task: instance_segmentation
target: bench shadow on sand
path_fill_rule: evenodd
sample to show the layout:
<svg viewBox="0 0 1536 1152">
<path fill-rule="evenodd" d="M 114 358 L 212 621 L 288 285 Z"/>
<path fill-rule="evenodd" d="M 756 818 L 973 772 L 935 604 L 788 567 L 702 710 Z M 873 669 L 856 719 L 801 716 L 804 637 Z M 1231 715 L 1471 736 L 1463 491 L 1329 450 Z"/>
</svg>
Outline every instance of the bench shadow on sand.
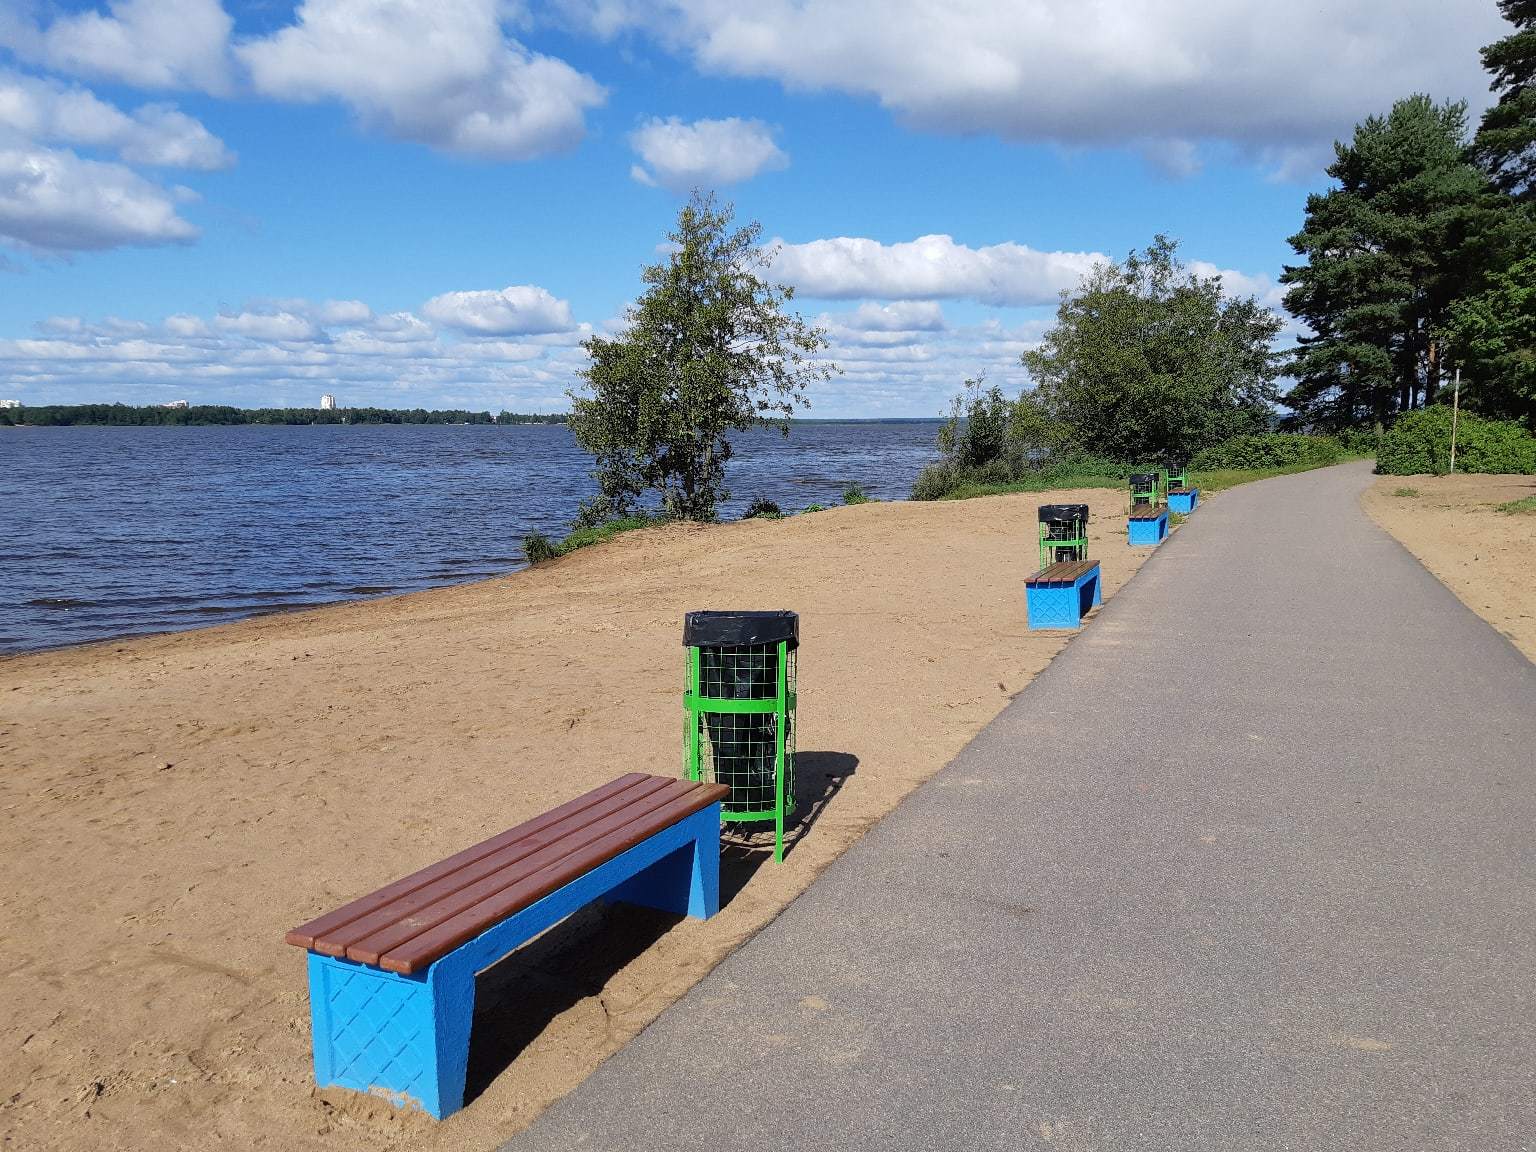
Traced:
<svg viewBox="0 0 1536 1152">
<path fill-rule="evenodd" d="M 590 905 L 477 975 L 465 1101 L 475 1100 L 557 1017 L 588 998 L 600 998 L 610 979 L 663 937 L 682 917 L 622 903 Z M 786 832 L 786 858 L 857 768 L 857 756 L 838 752 L 799 752 L 796 757 L 796 811 Z M 728 905 L 764 863 L 772 864 L 773 833 L 743 833 L 728 826 L 722 841 L 720 892 L 722 908 Z"/>
</svg>

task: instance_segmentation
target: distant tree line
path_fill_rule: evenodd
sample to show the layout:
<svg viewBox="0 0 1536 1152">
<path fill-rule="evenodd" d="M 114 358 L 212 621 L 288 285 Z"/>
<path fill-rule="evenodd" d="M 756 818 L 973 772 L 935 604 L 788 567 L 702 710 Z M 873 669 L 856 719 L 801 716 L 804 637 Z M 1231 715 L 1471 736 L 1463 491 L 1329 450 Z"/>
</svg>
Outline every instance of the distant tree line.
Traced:
<svg viewBox="0 0 1536 1152">
<path fill-rule="evenodd" d="M 485 411 L 363 408 L 316 409 L 304 408 L 245 409 L 222 405 L 194 405 L 183 408 L 110 404 L 28 406 L 0 410 L 0 424 L 35 426 L 196 426 L 227 425 L 414 424 L 556 424 L 566 422 L 565 414 L 526 414 L 503 411 L 496 417 Z"/>
</svg>

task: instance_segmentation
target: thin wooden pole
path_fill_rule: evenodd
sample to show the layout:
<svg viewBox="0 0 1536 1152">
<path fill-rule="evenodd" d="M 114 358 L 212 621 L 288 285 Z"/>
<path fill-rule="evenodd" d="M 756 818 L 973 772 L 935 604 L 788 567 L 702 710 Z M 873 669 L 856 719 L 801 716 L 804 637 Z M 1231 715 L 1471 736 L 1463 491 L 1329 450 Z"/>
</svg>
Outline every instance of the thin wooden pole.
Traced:
<svg viewBox="0 0 1536 1152">
<path fill-rule="evenodd" d="M 1459 398 L 1460 366 L 1455 369 L 1453 399 L 1453 422 L 1451 436 L 1449 472 L 1454 475 L 1455 466 L 1459 409 Z"/>
</svg>

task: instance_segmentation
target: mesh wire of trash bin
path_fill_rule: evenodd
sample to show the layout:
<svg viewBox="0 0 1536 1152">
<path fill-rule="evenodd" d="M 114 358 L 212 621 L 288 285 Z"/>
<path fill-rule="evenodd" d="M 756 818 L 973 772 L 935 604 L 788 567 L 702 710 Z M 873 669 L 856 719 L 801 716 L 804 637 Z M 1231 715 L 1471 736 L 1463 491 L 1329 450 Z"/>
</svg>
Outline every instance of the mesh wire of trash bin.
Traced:
<svg viewBox="0 0 1536 1152">
<path fill-rule="evenodd" d="M 1087 527 L 1090 509 L 1084 504 L 1054 504 L 1038 506 L 1039 540 L 1039 558 L 1041 570 L 1060 561 L 1083 560 L 1087 558 Z"/>
<path fill-rule="evenodd" d="M 731 791 L 721 810 L 722 822 L 774 822 L 776 861 L 783 858 L 785 820 L 794 811 L 794 734 L 798 616 L 792 611 L 694 611 L 684 615 L 684 643 L 687 655 L 685 697 L 685 762 L 688 779 L 725 784 Z"/>
<path fill-rule="evenodd" d="M 1176 471 L 1170 467 L 1161 471 L 1164 500 L 1165 503 L 1168 492 L 1174 489 L 1183 489 L 1188 488 L 1188 465 L 1184 464 Z"/>
<path fill-rule="evenodd" d="M 1130 506 L 1133 510 L 1139 505 L 1144 504 L 1155 505 L 1159 504 L 1159 475 L 1153 472 L 1131 473 L 1128 480 L 1130 496 Z"/>
</svg>

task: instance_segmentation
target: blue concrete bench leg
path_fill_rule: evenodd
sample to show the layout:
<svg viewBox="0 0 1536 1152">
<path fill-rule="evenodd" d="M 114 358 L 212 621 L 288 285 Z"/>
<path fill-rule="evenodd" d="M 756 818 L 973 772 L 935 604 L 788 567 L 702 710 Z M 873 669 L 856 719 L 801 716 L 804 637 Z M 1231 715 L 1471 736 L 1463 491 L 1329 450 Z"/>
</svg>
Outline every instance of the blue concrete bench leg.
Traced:
<svg viewBox="0 0 1536 1152">
<path fill-rule="evenodd" d="M 1031 630 L 1054 629 L 1074 629 L 1081 626 L 1082 618 L 1091 608 L 1102 604 L 1100 570 L 1096 568 L 1083 575 L 1071 586 L 1040 587 L 1026 586 L 1026 601 L 1028 626 Z"/>
<path fill-rule="evenodd" d="M 416 1104 L 439 1120 L 463 1107 L 476 973 L 593 901 L 602 898 L 640 904 L 704 919 L 719 911 L 719 803 L 682 820 L 501 922 L 429 966 L 424 973 L 405 976 L 345 960 L 308 953 L 315 1082 L 381 1095 L 399 1105 Z"/>
<path fill-rule="evenodd" d="M 1128 520 L 1128 543 L 1132 546 L 1153 546 L 1161 543 L 1168 533 L 1168 517 L 1166 513 L 1154 519 L 1136 519 Z"/>
<path fill-rule="evenodd" d="M 1170 511 L 1183 515 L 1191 514 L 1198 503 L 1199 489 L 1192 489 L 1185 492 L 1170 493 L 1168 497 L 1168 504 Z"/>
</svg>

